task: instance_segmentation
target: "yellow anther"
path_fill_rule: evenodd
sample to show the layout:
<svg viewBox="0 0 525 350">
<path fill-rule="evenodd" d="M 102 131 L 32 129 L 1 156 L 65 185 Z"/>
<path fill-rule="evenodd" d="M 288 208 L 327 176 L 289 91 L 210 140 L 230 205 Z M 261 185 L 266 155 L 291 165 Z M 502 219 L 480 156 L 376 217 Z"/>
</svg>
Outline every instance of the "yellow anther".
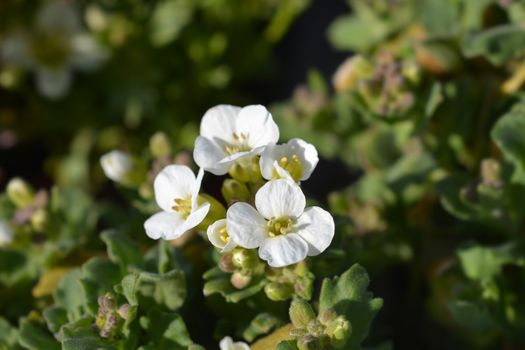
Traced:
<svg viewBox="0 0 525 350">
<path fill-rule="evenodd" d="M 219 237 L 222 242 L 226 244 L 227 243 L 229 242 L 230 238 L 228 233 L 227 232 L 226 228 L 221 228 L 219 232 Z"/>
<path fill-rule="evenodd" d="M 268 221 L 267 225 L 268 235 L 271 237 L 275 237 L 280 235 L 284 235 L 293 231 L 294 227 L 294 219 L 286 217 L 282 217 L 280 218 L 275 218 Z"/>
<path fill-rule="evenodd" d="M 226 145 L 224 149 L 225 149 L 226 153 L 230 155 L 233 154 L 246 151 L 249 151 L 253 148 L 249 145 L 248 140 L 248 134 L 242 133 L 233 132 L 232 135 L 233 142 L 229 144 Z"/>
<path fill-rule="evenodd" d="M 282 157 L 278 162 L 279 166 L 288 172 L 292 178 L 296 181 L 300 180 L 302 176 L 302 166 L 300 162 L 299 157 L 295 154 L 294 154 L 290 157 Z M 278 173 L 274 170 L 274 176 L 278 178 L 280 177 Z"/>
<path fill-rule="evenodd" d="M 185 198 L 178 198 L 174 199 L 175 205 L 172 206 L 172 209 L 180 214 L 184 219 L 188 217 L 191 213 L 192 205 L 192 197 L 193 196 L 189 195 Z"/>
</svg>

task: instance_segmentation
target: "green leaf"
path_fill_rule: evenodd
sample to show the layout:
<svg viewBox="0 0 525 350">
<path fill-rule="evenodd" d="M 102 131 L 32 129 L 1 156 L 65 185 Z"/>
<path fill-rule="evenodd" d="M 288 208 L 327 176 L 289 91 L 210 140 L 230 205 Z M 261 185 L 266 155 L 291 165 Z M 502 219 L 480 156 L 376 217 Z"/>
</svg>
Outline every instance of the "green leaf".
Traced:
<svg viewBox="0 0 525 350">
<path fill-rule="evenodd" d="M 80 269 L 74 269 L 62 278 L 54 294 L 54 298 L 58 306 L 60 306 L 67 310 L 68 318 L 71 320 L 76 320 L 80 318 L 83 313 L 83 308 L 86 303 L 86 297 L 81 286 L 80 282 L 82 275 Z"/>
<path fill-rule="evenodd" d="M 151 342 L 148 346 L 154 346 L 155 349 L 162 350 L 170 350 L 185 349 L 190 345 L 194 343 L 191 340 L 185 324 L 181 316 L 175 313 L 168 313 L 155 310 L 150 312 L 147 317 L 142 317 L 140 321 L 141 325 L 146 331 Z"/>
<path fill-rule="evenodd" d="M 68 323 L 67 312 L 64 308 L 57 306 L 51 306 L 43 310 L 43 316 L 46 322 L 48 329 L 55 334 L 59 332 L 62 326 Z"/>
<path fill-rule="evenodd" d="M 140 273 L 140 295 L 148 299 L 153 299 L 155 304 L 163 305 L 170 310 L 176 310 L 183 304 L 186 296 L 186 282 L 183 272 L 178 270 L 173 270 L 164 274 L 157 274 L 145 272 Z"/>
<path fill-rule="evenodd" d="M 283 341 L 278 344 L 275 350 L 297 350 L 296 341 L 290 340 L 285 340 L 287 341 Z"/>
<path fill-rule="evenodd" d="M 260 313 L 252 320 L 248 326 L 243 332 L 243 338 L 249 342 L 251 342 L 259 336 L 264 335 L 268 333 L 273 329 L 282 325 L 280 319 L 271 314 L 267 313 Z"/>
<path fill-rule="evenodd" d="M 373 298 L 372 294 L 367 291 L 369 283 L 369 278 L 365 269 L 359 265 L 355 264 L 340 276 L 333 279 L 324 279 L 321 290 L 320 297 L 319 311 L 321 314 L 324 310 L 331 309 L 340 315 L 344 315 L 350 322 L 352 327 L 352 334 L 344 348 L 349 350 L 360 349 L 360 345 L 368 334 L 372 320 L 383 305 L 383 300 L 379 298 Z"/>
<path fill-rule="evenodd" d="M 424 24 L 430 35 L 437 37 L 450 37 L 459 32 L 459 22 L 460 8 L 457 0 L 418 0 L 416 4 L 418 11 L 418 17 Z"/>
<path fill-rule="evenodd" d="M 349 15 L 338 18 L 332 23 L 328 29 L 328 36 L 330 41 L 337 49 L 342 50 L 364 51 L 368 50 L 385 38 L 388 33 L 388 29 L 383 22 L 374 17 L 357 17 L 353 15 Z"/>
<path fill-rule="evenodd" d="M 462 49 L 465 56 L 470 57 L 483 56 L 496 65 L 501 65 L 513 58 L 520 57 L 524 55 L 525 39 L 525 29 L 519 25 L 511 24 L 496 27 L 480 32 L 466 36 L 462 43 Z"/>
<path fill-rule="evenodd" d="M 129 267 L 133 266 L 138 267 L 142 267 L 142 255 L 136 242 L 132 240 L 126 235 L 116 231 L 107 231 L 101 234 L 101 239 L 106 243 L 110 259 L 121 267 L 121 272 L 127 272 Z"/>
<path fill-rule="evenodd" d="M 180 33 L 191 20 L 193 13 L 192 3 L 185 0 L 165 0 L 158 3 L 153 13 L 151 20 L 151 40 L 154 46 L 164 46 L 177 39 Z"/>
<path fill-rule="evenodd" d="M 116 350 L 117 348 L 102 338 L 93 330 L 91 326 L 93 322 L 91 318 L 85 318 L 66 326 L 63 329 L 62 350 L 89 350 L 93 349 Z"/>
<path fill-rule="evenodd" d="M 512 181 L 523 184 L 525 184 L 525 110 L 518 105 L 517 107 L 499 119 L 493 128 L 491 134 L 492 139 L 496 143 L 503 153 L 505 159 L 514 165 L 514 173 L 512 177 Z"/>
<path fill-rule="evenodd" d="M 452 315 L 457 322 L 466 327 L 472 331 L 483 331 L 492 329 L 495 325 L 488 311 L 473 302 L 461 300 L 452 301 L 448 306 Z"/>
<path fill-rule="evenodd" d="M 8 321 L 1 317 L 0 318 L 0 350 L 12 350 L 19 349 L 18 342 L 18 332 Z"/>
<path fill-rule="evenodd" d="M 94 316 L 98 309 L 98 297 L 108 292 L 113 291 L 114 285 L 119 284 L 121 276 L 119 266 L 110 261 L 98 257 L 94 257 L 87 262 L 82 267 L 82 278 L 81 283 L 86 296 L 86 305 Z"/>
<path fill-rule="evenodd" d="M 137 295 L 140 284 L 140 275 L 137 273 L 133 273 L 124 277 L 121 283 L 122 289 L 122 293 L 126 298 L 130 305 L 138 305 L 138 299 Z"/>
<path fill-rule="evenodd" d="M 20 320 L 20 326 L 19 343 L 25 348 L 31 350 L 60 350 L 60 344 L 46 331 L 38 324 L 25 319 Z"/>
</svg>

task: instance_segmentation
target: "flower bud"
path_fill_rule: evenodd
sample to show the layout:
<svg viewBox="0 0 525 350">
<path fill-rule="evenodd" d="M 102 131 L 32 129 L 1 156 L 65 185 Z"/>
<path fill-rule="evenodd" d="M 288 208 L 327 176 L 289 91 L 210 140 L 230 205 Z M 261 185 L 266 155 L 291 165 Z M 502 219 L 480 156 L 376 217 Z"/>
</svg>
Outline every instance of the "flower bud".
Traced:
<svg viewBox="0 0 525 350">
<path fill-rule="evenodd" d="M 333 82 L 334 87 L 337 92 L 343 92 L 348 91 L 354 89 L 359 79 L 366 77 L 372 74 L 373 68 L 371 64 L 362 56 L 356 55 L 350 58 L 349 58 L 342 63 L 339 67 L 333 77 Z"/>
<path fill-rule="evenodd" d="M 336 319 L 338 317 L 337 316 L 336 312 L 332 309 L 327 309 L 322 312 L 321 312 L 319 316 L 319 320 L 322 324 L 326 326 Z"/>
<path fill-rule="evenodd" d="M 231 179 L 226 179 L 223 183 L 221 190 L 223 196 L 225 200 L 229 203 L 233 203 L 239 201 L 248 202 L 250 198 L 250 192 L 247 186 L 243 183 L 237 180 Z"/>
<path fill-rule="evenodd" d="M 296 339 L 298 339 L 308 334 L 308 332 L 306 329 L 302 328 L 293 328 L 290 332 L 289 334 L 291 338 Z"/>
<path fill-rule="evenodd" d="M 315 319 L 315 314 L 312 308 L 309 303 L 301 299 L 297 299 L 292 302 L 289 311 L 289 315 L 293 325 L 297 328 L 306 328 L 307 324 L 312 320 Z"/>
<path fill-rule="evenodd" d="M 326 335 L 330 338 L 330 342 L 334 347 L 339 348 L 345 345 L 346 341 L 349 337 L 351 333 L 351 326 L 349 321 L 343 316 L 339 316 L 327 326 L 326 331 Z"/>
<path fill-rule="evenodd" d="M 235 162 L 231 167 L 229 172 L 232 177 L 236 180 L 243 182 L 247 182 L 256 183 L 261 181 L 262 177 L 259 164 L 259 157 L 245 157 L 247 158 L 242 158 Z"/>
<path fill-rule="evenodd" d="M 129 313 L 130 305 L 126 303 L 119 307 L 118 311 L 117 311 L 120 317 L 126 320 L 129 316 Z"/>
<path fill-rule="evenodd" d="M 234 266 L 246 270 L 250 270 L 256 267 L 259 263 L 259 260 L 256 249 L 247 249 L 239 247 L 233 250 L 232 257 L 232 262 Z"/>
<path fill-rule="evenodd" d="M 266 285 L 264 289 L 265 293 L 270 300 L 277 301 L 281 301 L 286 300 L 291 298 L 293 294 L 293 289 L 292 285 L 287 283 L 271 282 Z"/>
<path fill-rule="evenodd" d="M 234 272 L 231 277 L 230 280 L 231 284 L 237 289 L 242 289 L 246 287 L 251 281 L 252 277 L 249 275 L 245 274 L 241 272 Z"/>
<path fill-rule="evenodd" d="M 14 178 L 7 183 L 6 191 L 7 195 L 11 202 L 19 208 L 23 208 L 28 206 L 32 204 L 34 197 L 34 191 L 27 182 L 20 178 Z"/>
<path fill-rule="evenodd" d="M 224 272 L 233 272 L 235 268 L 235 267 L 232 261 L 232 254 L 226 254 L 222 256 L 218 263 L 218 267 Z"/>
<path fill-rule="evenodd" d="M 323 345 L 321 341 L 317 338 L 311 335 L 305 335 L 298 340 L 297 344 L 297 348 L 300 350 L 321 350 L 323 349 Z"/>
<path fill-rule="evenodd" d="M 483 184 L 485 184 L 497 187 L 501 186 L 502 183 L 501 178 L 501 168 L 500 163 L 493 159 L 490 158 L 482 160 L 481 165 L 481 176 Z"/>
<path fill-rule="evenodd" d="M 31 217 L 31 224 L 34 230 L 38 232 L 42 232 L 45 228 L 47 224 L 49 221 L 49 217 L 48 212 L 44 209 L 40 208 L 35 211 Z"/>
<path fill-rule="evenodd" d="M 122 151 L 116 150 L 110 152 L 103 155 L 100 159 L 100 163 L 103 170 L 106 176 L 110 179 L 116 182 L 126 182 L 129 176 L 133 166 L 133 163 L 130 155 Z"/>
<path fill-rule="evenodd" d="M 151 154 L 156 158 L 161 158 L 169 156 L 171 153 L 171 146 L 168 138 L 165 133 L 161 132 L 156 132 L 150 139 L 149 145 Z"/>
<path fill-rule="evenodd" d="M 314 319 L 307 323 L 307 329 L 309 333 L 310 334 L 317 337 L 321 337 L 324 334 L 325 328 L 317 319 Z"/>
</svg>

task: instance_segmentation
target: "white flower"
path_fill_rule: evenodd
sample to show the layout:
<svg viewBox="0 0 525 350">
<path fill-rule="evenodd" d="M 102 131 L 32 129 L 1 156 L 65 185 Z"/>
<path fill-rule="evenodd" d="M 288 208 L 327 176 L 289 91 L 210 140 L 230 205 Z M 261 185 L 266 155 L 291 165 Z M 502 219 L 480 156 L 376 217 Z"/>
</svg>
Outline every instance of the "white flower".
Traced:
<svg viewBox="0 0 525 350">
<path fill-rule="evenodd" d="M 133 165 L 131 158 L 128 154 L 122 151 L 114 150 L 110 152 L 103 155 L 100 159 L 100 163 L 103 170 L 106 176 L 112 180 L 116 182 L 120 182 L 124 180 L 127 176 L 131 170 Z"/>
<path fill-rule="evenodd" d="M 220 350 L 250 350 L 250 349 L 249 345 L 243 342 L 233 342 L 232 338 L 230 337 L 225 337 L 219 342 Z"/>
<path fill-rule="evenodd" d="M 72 81 L 72 74 L 75 69 L 88 71 L 97 68 L 108 56 L 106 51 L 96 42 L 94 38 L 82 29 L 81 20 L 72 2 L 61 0 L 57 0 L 47 4 L 38 12 L 34 27 L 31 32 L 21 31 L 14 33 L 4 41 L 0 47 L 0 56 L 5 63 L 35 71 L 37 88 L 45 97 L 56 98 L 63 96 L 68 90 Z"/>
<path fill-rule="evenodd" d="M 234 162 L 242 158 L 253 156 L 261 152 L 263 147 L 269 144 L 275 144 L 279 138 L 279 130 L 271 115 L 265 107 L 260 105 L 253 105 L 242 108 L 229 105 L 218 105 L 208 110 L 203 117 L 200 126 L 200 136 L 195 140 L 194 158 L 196 163 L 202 168 L 216 175 L 223 175 L 227 173 Z"/>
<path fill-rule="evenodd" d="M 226 223 L 226 219 L 222 219 L 217 221 L 208 227 L 207 231 L 207 235 L 209 240 L 213 245 L 221 250 L 221 252 L 229 252 L 238 245 L 234 241 L 229 235 L 227 231 Z"/>
<path fill-rule="evenodd" d="M 289 178 L 296 182 L 307 180 L 310 176 L 317 165 L 319 160 L 317 151 L 315 147 L 301 139 L 295 138 L 285 144 L 279 145 L 267 145 L 261 154 L 260 163 L 261 172 L 263 177 L 268 180 L 282 178 Z"/>
<path fill-rule="evenodd" d="M 257 191 L 255 199 L 255 205 L 257 209 L 246 203 L 235 203 L 227 210 L 227 229 L 229 234 L 239 246 L 250 249 L 259 247 L 259 257 L 267 261 L 270 266 L 277 267 L 282 267 L 302 261 L 307 256 L 315 256 L 324 251 L 330 244 L 334 235 L 335 226 L 332 216 L 326 211 L 318 207 L 310 207 L 305 209 L 305 197 L 299 186 L 290 180 L 281 179 L 268 182 Z"/>
<path fill-rule="evenodd" d="M 0 220 L 0 246 L 3 246 L 8 244 L 12 242 L 13 241 L 14 233 L 13 229 L 10 226 L 6 221 L 2 220 Z"/>
<path fill-rule="evenodd" d="M 154 189 L 156 202 L 163 211 L 155 214 L 148 219 L 144 225 L 147 235 L 153 239 L 157 239 L 162 238 L 168 240 L 176 239 L 189 230 L 195 227 L 204 220 L 210 208 L 210 204 L 206 202 L 202 204 L 198 204 L 198 196 L 204 172 L 200 169 L 197 178 L 189 167 L 182 165 L 169 165 L 162 170 L 157 176 L 154 181 Z"/>
</svg>

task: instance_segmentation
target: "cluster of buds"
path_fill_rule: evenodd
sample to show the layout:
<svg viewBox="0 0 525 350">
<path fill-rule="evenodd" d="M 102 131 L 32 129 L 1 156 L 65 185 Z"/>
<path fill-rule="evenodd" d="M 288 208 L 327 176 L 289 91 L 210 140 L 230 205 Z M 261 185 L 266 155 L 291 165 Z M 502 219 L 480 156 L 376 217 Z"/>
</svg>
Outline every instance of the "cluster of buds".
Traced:
<svg viewBox="0 0 525 350">
<path fill-rule="evenodd" d="M 279 269 L 268 267 L 266 268 L 267 273 L 266 275 L 269 282 L 265 287 L 265 292 L 268 298 L 275 301 L 278 301 L 290 299 L 294 295 L 304 299 L 311 299 L 314 277 L 303 261 L 295 265 Z"/>
<path fill-rule="evenodd" d="M 35 191 L 27 182 L 20 178 L 12 178 L 6 186 L 6 195 L 10 203 L 14 208 L 14 213 L 11 218 L 2 221 L 2 237 L 0 240 L 3 245 L 10 243 L 14 238 L 14 232 L 18 229 L 34 232 L 43 232 L 46 228 L 49 222 L 48 202 L 49 202 L 47 191 L 43 190 Z"/>
<path fill-rule="evenodd" d="M 193 158 L 200 168 L 197 175 L 185 164 L 166 165 L 156 175 L 153 182 L 153 190 L 156 202 L 162 210 L 151 216 L 144 224 L 146 234 L 153 239 L 175 240 L 194 229 L 206 232 L 209 242 L 223 254 L 218 265 L 223 271 L 231 273 L 231 284 L 239 290 L 249 285 L 254 276 L 262 276 L 267 269 L 278 269 L 300 263 L 307 257 L 320 254 L 330 245 L 335 231 L 335 225 L 332 216 L 320 207 L 306 207 L 306 200 L 299 183 L 308 179 L 319 161 L 316 147 L 300 139 L 293 139 L 284 144 L 277 144 L 279 137 L 279 128 L 266 108 L 257 104 L 243 108 L 227 105 L 219 105 L 207 111 L 201 120 L 200 135 L 196 140 Z M 299 274 L 299 269 L 291 268 L 282 273 L 271 273 L 269 291 L 278 290 L 277 285 L 286 285 L 304 295 L 310 288 L 306 272 Z M 229 175 L 224 181 L 222 187 L 223 200 L 216 199 L 209 195 L 200 193 L 201 185 L 205 172 L 218 176 Z M 158 159 L 170 160 L 167 139 L 156 135 L 150 143 L 151 153 L 156 155 Z M 129 163 L 123 158 L 113 156 L 115 173 L 129 174 Z M 109 177 L 108 162 L 104 155 L 101 161 L 102 165 Z M 228 204 L 227 210 L 220 202 Z"/>
<path fill-rule="evenodd" d="M 316 315 L 310 304 L 303 300 L 299 299 L 292 302 L 289 313 L 294 328 L 292 330 L 290 334 L 293 338 L 297 340 L 297 346 L 299 350 L 312 350 L 339 349 L 344 347 L 351 334 L 352 331 L 350 322 L 342 315 L 338 315 L 331 309 L 324 310 L 321 314 L 316 317 Z"/>
<path fill-rule="evenodd" d="M 97 314 L 95 323 L 93 327 L 99 334 L 103 338 L 113 339 L 118 337 L 125 321 L 129 316 L 129 312 L 130 304 L 124 304 L 119 307 L 118 308 L 114 296 L 110 293 L 108 293 L 99 297 L 98 302 L 99 308 Z"/>
<path fill-rule="evenodd" d="M 414 106 L 415 98 L 411 88 L 419 82 L 419 68 L 413 61 L 407 60 L 399 60 L 393 53 L 386 51 L 382 51 L 372 60 L 370 60 L 358 55 L 344 62 L 340 67 L 334 76 L 334 85 L 337 91 L 342 92 L 350 91 L 355 92 L 362 98 L 367 105 L 376 115 L 386 118 L 394 118 L 403 116 Z"/>
</svg>

